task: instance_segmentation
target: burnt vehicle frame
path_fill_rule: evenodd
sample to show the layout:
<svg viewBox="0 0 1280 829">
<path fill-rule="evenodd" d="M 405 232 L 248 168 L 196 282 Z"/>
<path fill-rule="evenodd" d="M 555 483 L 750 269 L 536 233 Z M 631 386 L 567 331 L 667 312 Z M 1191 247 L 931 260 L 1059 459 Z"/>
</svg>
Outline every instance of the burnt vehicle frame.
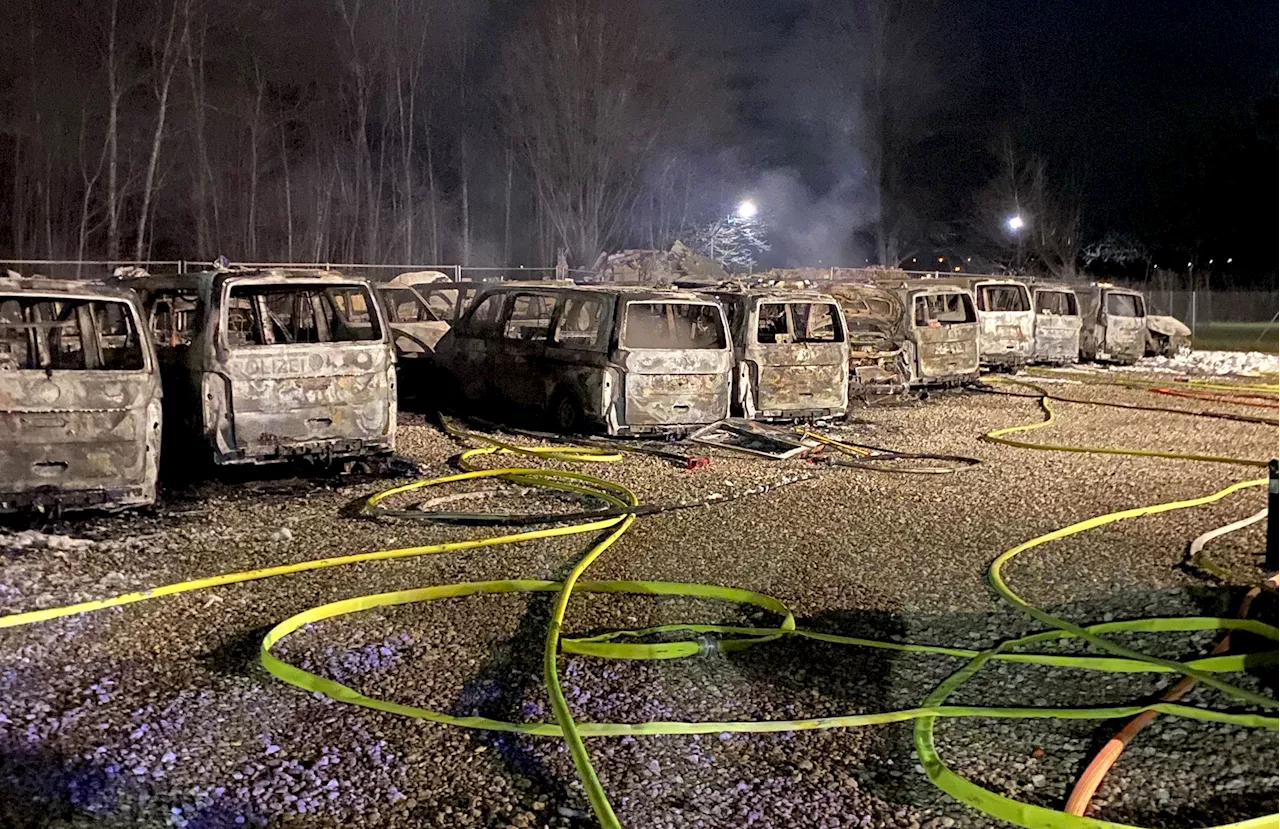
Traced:
<svg viewBox="0 0 1280 829">
<path fill-rule="evenodd" d="M 92 281 L 21 277 L 11 272 L 0 277 L 0 513 L 32 510 L 56 512 L 83 509 L 114 511 L 155 503 L 162 437 L 162 389 L 155 350 L 148 334 L 141 302 L 133 291 Z"/>
<path fill-rule="evenodd" d="M 187 456 L 219 466 L 265 464 L 298 459 L 328 463 L 393 452 L 395 444 L 396 394 L 395 358 L 388 324 L 367 280 L 332 271 L 234 269 L 174 275 L 129 277 L 125 281 L 142 294 L 148 327 L 155 341 L 166 397 L 167 442 Z"/>
<path fill-rule="evenodd" d="M 986 276 L 952 276 L 939 278 L 939 282 L 960 286 L 970 292 L 973 297 L 979 325 L 978 334 L 979 358 L 981 366 L 1004 370 L 1014 371 L 1033 360 L 1035 314 L 1030 290 L 1024 282 L 1013 278 Z"/>
<path fill-rule="evenodd" d="M 973 295 L 963 287 L 931 279 L 895 281 L 893 290 L 903 304 L 901 323 L 902 337 L 902 352 L 899 358 L 899 368 L 911 388 L 965 385 L 977 380 L 980 372 L 979 343 L 978 339 L 979 325 Z"/>
<path fill-rule="evenodd" d="M 1065 365 L 1077 362 L 1079 358 L 1081 334 L 1083 325 L 1078 296 L 1068 284 L 1034 281 L 1028 284 L 1032 294 L 1035 317 L 1032 362 L 1040 364 Z"/>
<path fill-rule="evenodd" d="M 476 297 L 467 312 L 437 345 L 437 360 L 448 376 L 452 396 L 468 405 L 489 404 L 518 412 L 537 412 L 562 432 L 590 430 L 615 435 L 637 435 L 688 431 L 729 416 L 733 354 L 723 307 L 713 298 L 693 292 L 624 286 L 526 282 L 495 285 Z"/>
<path fill-rule="evenodd" d="M 733 410 L 748 419 L 780 421 L 806 420 L 846 414 L 849 397 L 849 346 L 843 311 L 835 297 L 811 290 L 731 285 L 703 291 L 721 302 L 728 320 L 735 356 Z"/>
<path fill-rule="evenodd" d="M 844 315 L 847 338 L 849 342 L 849 373 L 850 395 L 863 398 L 905 392 L 908 386 L 902 359 L 904 337 L 903 300 L 892 290 L 874 284 L 849 282 L 817 283 L 815 288 L 834 297 L 839 304 Z"/>
<path fill-rule="evenodd" d="M 1133 364 L 1143 357 L 1147 347 L 1148 327 L 1146 316 L 1146 299 L 1141 292 L 1107 283 L 1071 285 L 1079 300 L 1081 317 L 1083 322 L 1080 340 L 1080 357 L 1085 360 L 1126 364 Z"/>
</svg>

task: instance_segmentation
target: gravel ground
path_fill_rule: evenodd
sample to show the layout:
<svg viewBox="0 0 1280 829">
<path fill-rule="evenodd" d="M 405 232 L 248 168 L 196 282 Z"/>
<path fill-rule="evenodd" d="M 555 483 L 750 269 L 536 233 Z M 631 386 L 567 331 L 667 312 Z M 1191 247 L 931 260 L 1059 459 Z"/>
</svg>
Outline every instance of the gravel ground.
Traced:
<svg viewBox="0 0 1280 829">
<path fill-rule="evenodd" d="M 588 538 L 569 537 L 491 549 L 357 565 L 170 597 L 0 632 L 0 827 L 196 827 L 591 826 L 588 807 L 561 741 L 447 728 L 344 705 L 282 685 L 257 666 L 256 647 L 268 626 L 314 605 L 362 594 L 457 581 L 561 577 L 586 548 Z M 975 456 L 984 464 L 949 476 L 895 474 L 716 454 L 711 466 L 688 472 L 643 455 L 589 470 L 632 487 L 644 501 L 679 501 L 793 482 L 725 505 L 645 516 L 589 570 L 588 577 L 710 582 L 762 591 L 787 602 L 803 626 L 865 637 L 980 647 L 1039 628 L 994 598 L 982 578 L 993 556 L 1018 542 L 1098 513 L 1212 492 L 1258 470 L 1183 461 L 1034 452 L 979 442 L 982 432 L 1040 418 L 1034 399 L 946 392 L 916 405 L 858 407 L 832 434 L 884 447 Z M 493 530 L 346 517 L 352 501 L 395 482 L 391 479 L 273 480 L 264 475 L 202 485 L 140 515 L 86 518 L 0 532 L 0 613 L 54 606 L 205 575 L 306 559 L 494 534 Z M 978 827 L 997 822 L 952 801 L 924 780 L 904 724 L 855 730 L 592 739 L 587 745 L 624 824 L 635 827 Z M 562 658 L 561 673 L 573 710 L 583 721 L 781 719 L 912 707 L 960 664 L 956 660 L 790 639 L 738 653 L 656 663 Z M 359 613 L 313 625 L 286 639 L 280 652 L 293 662 L 367 692 L 452 713 L 525 720 L 549 718 L 539 671 L 548 597 L 506 596 L 458 599 Z M 1191 537 L 1262 508 L 1264 491 L 1254 488 L 1210 506 L 1121 523 L 1036 549 L 1006 568 L 1006 578 L 1026 599 L 1080 623 L 1160 615 L 1230 615 L 1244 588 L 1201 579 L 1179 568 Z M 1275 734 L 1161 717 L 1141 735 L 1097 794 L 1096 817 L 1151 826 L 1204 826 L 1277 811 Z M 1059 808 L 1077 773 L 1119 723 L 971 720 L 938 722 L 938 749 L 955 770 L 995 790 Z M 1043 442 L 1136 446 L 1266 458 L 1277 446 L 1276 427 L 1062 403 L 1057 426 L 1025 436 Z M 1160 693 L 1170 678 L 998 664 L 986 669 L 954 697 L 955 703 L 1076 706 L 1126 702 Z M 567 635 L 682 621 L 768 623 L 748 609 L 692 600 L 582 595 L 568 607 Z M 419 418 L 404 417 L 399 448 L 429 475 L 445 474 L 460 445 Z M 1184 409 L 1225 408 L 1127 388 L 1055 383 L 1061 395 Z M 1246 580 L 1258 576 L 1260 525 L 1214 542 L 1208 552 Z M 1208 635 L 1173 634 L 1125 639 L 1134 646 L 1175 659 L 1208 652 Z M 554 500 L 499 496 L 482 501 L 483 509 L 566 508 Z M 1274 696 L 1275 669 L 1227 677 Z M 1187 702 L 1222 706 L 1218 694 L 1196 690 Z M 1254 607 L 1274 624 L 1275 598 L 1265 595 Z"/>
</svg>

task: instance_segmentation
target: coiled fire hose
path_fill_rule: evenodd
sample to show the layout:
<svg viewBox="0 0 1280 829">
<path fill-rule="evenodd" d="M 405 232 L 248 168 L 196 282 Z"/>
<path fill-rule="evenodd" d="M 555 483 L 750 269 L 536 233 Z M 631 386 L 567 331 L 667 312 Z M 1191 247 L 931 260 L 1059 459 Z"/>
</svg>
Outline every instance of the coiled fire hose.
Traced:
<svg viewBox="0 0 1280 829">
<path fill-rule="evenodd" d="M 1131 720 L 1105 744 L 1079 777 L 1069 796 L 1065 810 L 1070 815 L 1085 815 L 1094 795 L 1108 772 L 1128 745 L 1156 716 L 1156 712 L 1145 712 Z M 1189 544 L 1188 560 L 1197 566 L 1208 568 L 1216 576 L 1229 575 L 1201 557 L 1204 546 L 1211 540 L 1248 527 L 1266 518 L 1269 511 L 1265 508 L 1251 516 L 1225 525 L 1200 535 Z M 1194 688 L 1196 681 L 1193 677 L 1185 676 L 1162 695 L 1161 701 L 1176 703 Z M 1237 613 L 1240 618 L 1247 618 L 1252 602 L 1261 593 L 1261 587 L 1255 586 L 1249 590 L 1241 600 Z M 1211 652 L 1211 657 L 1227 653 L 1231 643 L 1231 631 L 1227 630 L 1218 640 Z M 1275 576 L 1271 576 L 1269 586 L 1275 590 Z"/>
<path fill-rule="evenodd" d="M 992 816 L 1031 829 L 1103 829 L 1123 826 L 1016 801 L 985 789 L 948 770 L 936 751 L 932 728 L 939 717 L 1102 719 L 1129 718 L 1148 712 L 1255 728 L 1278 729 L 1277 701 L 1223 681 L 1215 675 L 1274 660 L 1276 653 L 1222 655 L 1182 662 L 1145 655 L 1106 639 L 1109 633 L 1244 630 L 1274 642 L 1280 640 L 1277 628 L 1254 620 L 1216 617 L 1150 618 L 1081 627 L 1036 608 L 1012 590 L 1001 575 L 1003 566 L 1020 554 L 1050 542 L 1119 521 L 1212 503 L 1267 481 L 1240 482 L 1207 496 L 1111 513 L 1072 524 L 1013 547 L 995 559 L 987 578 L 1000 597 L 1048 626 L 1049 630 L 1007 641 L 984 651 L 871 640 L 802 630 L 785 604 L 765 594 L 724 586 L 648 581 L 581 581 L 587 567 L 622 537 L 635 519 L 635 510 L 583 522 L 471 540 L 355 554 L 201 578 L 109 598 L 0 617 L 0 628 L 23 625 L 191 591 L 360 562 L 461 551 L 574 534 L 604 533 L 561 582 L 518 579 L 449 584 L 351 598 L 313 608 L 281 621 L 263 638 L 260 655 L 263 666 L 283 682 L 350 704 L 449 725 L 565 739 L 597 819 L 610 829 L 621 825 L 592 766 L 583 738 L 628 735 L 769 732 L 854 727 L 915 720 L 915 745 L 928 778 L 948 794 Z M 576 723 L 560 686 L 556 664 L 558 653 L 617 659 L 674 659 L 705 653 L 708 636 L 718 650 L 735 650 L 796 636 L 842 645 L 944 655 L 968 662 L 913 709 L 798 720 L 716 722 Z M 461 717 L 364 695 L 354 689 L 285 662 L 271 652 L 274 646 L 303 625 L 373 608 L 463 596 L 546 591 L 557 595 L 544 646 L 544 675 L 556 722 L 516 723 L 481 717 Z M 1171 702 L 1084 708 L 1003 707 L 948 705 L 945 700 L 992 660 L 1109 672 L 1179 673 L 1216 688 L 1233 700 L 1269 713 L 1229 712 Z M 780 617 L 773 628 L 679 624 L 579 638 L 561 636 L 568 599 L 574 591 L 692 597 L 750 605 Z M 490 478 L 598 499 L 622 511 L 638 507 L 638 499 L 628 488 L 592 475 L 544 468 L 471 469 L 386 490 L 369 497 L 364 507 L 371 512 L 392 495 L 468 480 Z M 1024 448 L 1170 457 L 1209 462 L 1254 465 L 1251 460 L 1110 447 L 1078 447 L 1032 444 L 1001 437 L 1050 425 L 1055 417 L 1046 397 L 1041 399 L 1045 421 L 988 432 L 988 440 Z M 514 446 L 484 435 L 467 435 L 487 445 L 462 452 L 462 463 L 478 456 L 520 454 L 557 462 L 616 461 L 618 455 L 592 448 Z M 1017 653 L 1018 648 L 1074 638 L 1083 639 L 1105 655 Z M 1277 827 L 1280 816 L 1271 815 L 1229 824 L 1230 829 Z M 630 641 L 656 634 L 687 634 L 698 638 L 654 643 Z"/>
</svg>

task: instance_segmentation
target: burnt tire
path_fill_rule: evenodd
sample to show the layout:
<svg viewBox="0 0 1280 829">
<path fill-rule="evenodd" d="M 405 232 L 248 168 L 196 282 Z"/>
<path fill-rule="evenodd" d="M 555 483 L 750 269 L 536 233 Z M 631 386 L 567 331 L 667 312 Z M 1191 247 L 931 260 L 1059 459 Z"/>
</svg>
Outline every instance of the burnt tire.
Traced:
<svg viewBox="0 0 1280 829">
<path fill-rule="evenodd" d="M 567 391 L 561 391 L 552 400 L 549 410 L 551 425 L 559 432 L 567 434 L 575 434 L 581 432 L 584 426 L 585 418 L 582 407 L 575 395 Z"/>
</svg>

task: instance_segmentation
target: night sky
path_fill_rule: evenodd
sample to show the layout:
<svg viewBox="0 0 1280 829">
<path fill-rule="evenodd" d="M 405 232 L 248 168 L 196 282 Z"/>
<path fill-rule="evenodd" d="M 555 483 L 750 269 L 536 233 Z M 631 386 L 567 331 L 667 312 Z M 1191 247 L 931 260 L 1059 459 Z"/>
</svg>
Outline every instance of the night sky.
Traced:
<svg viewBox="0 0 1280 829">
<path fill-rule="evenodd" d="M 565 248 L 574 267 L 589 268 L 603 250 L 666 246 L 723 220 L 743 197 L 758 200 L 773 246 L 760 265 L 896 265 L 939 254 L 978 267 L 1072 275 L 1085 258 L 1041 242 L 1034 261 L 1011 259 L 1016 242 L 1000 233 L 1026 181 L 1001 190 L 1009 169 L 1041 170 L 1041 216 L 1027 216 L 1031 231 L 1045 232 L 1055 215 L 1078 249 L 1111 237 L 1138 243 L 1146 253 L 1131 271 L 1214 267 L 1225 280 L 1274 285 L 1277 262 L 1277 5 L 1273 2 L 1142 2 L 1132 0 L 644 0 L 54 0 L 12 5 L 0 45 L 0 253 L 16 257 L 192 258 L 459 263 L 465 266 L 550 265 Z M 119 7 L 119 142 L 109 141 L 107 34 L 112 8 Z M 565 101 L 597 101 L 593 114 L 627 100 L 620 121 L 558 126 L 584 116 Z M 608 194 L 607 206 L 581 207 L 578 191 Z M 876 13 L 892 15 L 891 36 L 872 35 Z M 174 49 L 163 52 L 165 24 L 181 18 Z M 167 114 L 158 112 L 164 78 L 172 78 Z M 573 25 L 606 33 L 597 38 L 569 38 Z M 110 187 L 108 156 L 119 161 L 119 188 Z M 582 169 L 612 171 L 609 179 L 581 180 Z M 347 9 L 361 9 L 358 27 L 343 22 Z"/>
<path fill-rule="evenodd" d="M 986 145 L 992 133 L 1009 129 L 1022 144 L 1045 157 L 1051 169 L 1080 189 L 1085 240 L 1116 230 L 1144 237 L 1157 260 L 1232 258 L 1275 277 L 1277 227 L 1276 105 L 1278 12 L 1275 2 L 1232 3 L 997 0 L 944 0 L 936 7 L 937 27 L 929 52 L 941 82 L 942 111 L 914 174 L 950 206 L 953 220 L 964 214 L 970 195 L 991 172 Z M 713 0 L 678 7 L 688 35 L 707 49 L 724 49 L 737 80 L 743 145 L 752 165 L 792 167 L 817 192 L 832 175 L 827 160 L 790 134 L 768 93 L 769 75 L 795 58 L 794 32 L 805 13 L 803 3 Z"/>
</svg>

